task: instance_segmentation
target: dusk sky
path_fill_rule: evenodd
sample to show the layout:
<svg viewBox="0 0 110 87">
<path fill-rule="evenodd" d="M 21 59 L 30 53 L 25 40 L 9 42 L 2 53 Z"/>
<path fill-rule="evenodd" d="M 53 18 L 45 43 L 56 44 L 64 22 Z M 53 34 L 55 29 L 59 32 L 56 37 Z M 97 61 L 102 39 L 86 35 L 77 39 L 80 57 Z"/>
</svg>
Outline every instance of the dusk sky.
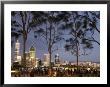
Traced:
<svg viewBox="0 0 110 87">
<path fill-rule="evenodd" d="M 46 53 L 48 53 L 47 49 L 47 45 L 46 42 L 42 37 L 34 38 L 34 32 L 32 31 L 28 34 L 28 38 L 26 44 L 26 52 L 29 52 L 30 47 L 33 46 L 35 47 L 36 51 L 36 57 L 42 59 L 43 59 L 43 55 Z M 64 46 L 64 44 L 67 42 L 63 41 L 62 41 L 58 42 L 58 43 L 54 45 L 54 47 L 58 47 L 58 50 L 53 53 L 52 56 L 52 60 L 54 60 L 55 54 L 56 54 L 58 53 L 61 60 L 74 61 L 75 63 L 76 59 L 76 56 L 72 55 L 71 52 L 67 51 L 65 51 Z M 88 55 L 83 56 L 82 54 L 79 58 L 79 61 L 87 61 L 100 62 L 100 45 L 98 45 L 98 44 L 94 42 L 94 48 L 90 50 L 87 50 Z M 19 37 L 20 47 L 20 55 L 22 55 L 22 36 Z M 100 37 L 99 33 L 95 32 L 94 38 L 99 41 L 100 41 Z M 12 47 L 12 56 L 15 54 L 13 54 L 14 52 L 14 44 Z M 66 35 L 65 34 L 64 38 L 68 37 Z M 100 27 L 98 23 L 98 28 Z"/>
</svg>

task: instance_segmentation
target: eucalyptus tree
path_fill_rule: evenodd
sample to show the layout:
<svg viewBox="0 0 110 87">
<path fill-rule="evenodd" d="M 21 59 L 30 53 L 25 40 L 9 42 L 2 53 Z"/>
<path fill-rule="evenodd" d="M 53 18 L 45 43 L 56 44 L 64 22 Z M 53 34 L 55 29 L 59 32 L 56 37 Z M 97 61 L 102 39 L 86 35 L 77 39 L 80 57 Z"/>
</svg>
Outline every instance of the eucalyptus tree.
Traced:
<svg viewBox="0 0 110 87">
<path fill-rule="evenodd" d="M 93 47 L 93 43 L 91 42 L 97 42 L 97 43 L 99 42 L 94 39 L 93 38 L 93 34 L 95 31 L 93 30 L 96 29 L 96 25 L 97 25 L 95 21 L 94 24 L 95 25 L 94 28 L 91 25 L 93 21 L 91 17 L 93 17 L 93 15 L 89 16 L 88 12 L 63 12 L 66 13 L 66 17 L 67 21 L 66 20 L 65 24 L 62 25 L 65 27 L 62 27 L 70 31 L 69 34 L 70 35 L 72 36 L 70 38 L 65 41 L 67 42 L 65 46 L 65 47 L 67 51 L 71 51 L 72 54 L 76 55 L 77 61 L 77 71 L 78 69 L 78 62 L 80 54 L 79 51 L 81 51 L 82 47 L 85 51 L 85 49 L 92 49 Z"/>
<path fill-rule="evenodd" d="M 22 58 L 22 65 L 25 69 L 26 65 L 26 57 L 25 53 L 26 47 L 26 43 L 28 36 L 29 33 L 32 29 L 34 27 L 37 25 L 35 21 L 34 20 L 33 15 L 32 17 L 32 12 L 28 11 L 12 11 L 11 14 L 11 33 L 12 37 L 13 37 L 19 38 L 19 36 L 22 36 L 23 44 L 22 53 L 23 51 L 22 55 L 23 53 Z M 39 16 L 40 18 L 40 15 Z"/>
<path fill-rule="evenodd" d="M 61 36 L 61 32 L 59 31 L 59 27 L 62 20 L 61 21 L 62 18 L 60 16 L 61 12 L 55 11 L 43 11 L 38 13 L 41 14 L 42 19 L 43 21 L 42 22 L 42 26 L 41 24 L 38 28 L 38 25 L 35 31 L 35 37 L 38 36 L 43 37 L 45 40 L 47 44 L 48 52 L 50 56 L 50 68 L 51 66 L 52 53 L 57 50 L 59 49 L 57 48 L 55 48 L 54 45 L 58 42 L 62 40 L 64 38 Z M 34 14 L 37 19 L 36 15 L 36 11 Z"/>
</svg>

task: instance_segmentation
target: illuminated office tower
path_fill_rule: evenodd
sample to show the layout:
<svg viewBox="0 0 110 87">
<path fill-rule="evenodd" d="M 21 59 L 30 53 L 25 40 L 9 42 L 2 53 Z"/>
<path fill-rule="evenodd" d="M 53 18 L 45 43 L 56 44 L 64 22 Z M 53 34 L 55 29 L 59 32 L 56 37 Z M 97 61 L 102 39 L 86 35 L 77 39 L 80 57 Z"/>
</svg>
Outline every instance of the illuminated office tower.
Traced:
<svg viewBox="0 0 110 87">
<path fill-rule="evenodd" d="M 19 56 L 20 44 L 17 39 L 17 42 L 15 44 L 15 60 L 16 62 L 19 58 Z"/>
<path fill-rule="evenodd" d="M 32 45 L 30 49 L 30 50 L 29 54 L 30 52 L 30 58 L 36 58 L 35 55 L 35 49 Z"/>
<path fill-rule="evenodd" d="M 60 63 L 59 54 L 56 54 L 55 57 L 55 64 L 59 64 Z"/>
<path fill-rule="evenodd" d="M 40 59 L 36 58 L 36 63 L 35 67 L 39 67 L 39 60 Z"/>
<path fill-rule="evenodd" d="M 32 45 L 31 47 L 30 50 L 29 54 L 30 52 L 30 59 L 29 59 L 31 63 L 30 67 L 33 68 L 35 67 L 36 63 L 36 56 L 35 49 Z"/>
<path fill-rule="evenodd" d="M 44 54 L 44 66 L 49 66 L 50 64 L 50 55 L 48 54 Z"/>
</svg>

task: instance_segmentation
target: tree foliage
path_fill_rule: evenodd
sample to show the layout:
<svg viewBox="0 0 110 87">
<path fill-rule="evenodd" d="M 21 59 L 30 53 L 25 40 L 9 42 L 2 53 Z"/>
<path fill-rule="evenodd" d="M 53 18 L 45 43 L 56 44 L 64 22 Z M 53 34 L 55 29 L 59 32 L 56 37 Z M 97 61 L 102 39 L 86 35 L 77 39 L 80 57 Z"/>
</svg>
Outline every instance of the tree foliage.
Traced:
<svg viewBox="0 0 110 87">
<path fill-rule="evenodd" d="M 28 34 L 32 29 L 33 28 L 37 26 L 39 21 L 35 21 L 35 20 L 32 14 L 33 14 L 33 12 L 25 11 L 12 11 L 11 14 L 11 36 L 17 38 L 19 38 L 19 36 L 22 36 L 23 44 L 23 49 L 22 47 L 23 51 L 22 55 L 23 53 L 22 60 L 22 64 L 25 68 L 26 56 L 25 54 L 26 44 Z"/>
</svg>

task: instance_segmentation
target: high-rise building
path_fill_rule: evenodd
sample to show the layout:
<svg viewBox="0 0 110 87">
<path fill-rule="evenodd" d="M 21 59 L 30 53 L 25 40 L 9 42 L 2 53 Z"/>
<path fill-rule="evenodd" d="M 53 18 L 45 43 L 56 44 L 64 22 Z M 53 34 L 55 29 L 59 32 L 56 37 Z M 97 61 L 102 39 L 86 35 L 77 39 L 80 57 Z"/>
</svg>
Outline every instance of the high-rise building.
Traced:
<svg viewBox="0 0 110 87">
<path fill-rule="evenodd" d="M 39 60 L 40 59 L 36 58 L 36 63 L 35 67 L 39 67 Z"/>
<path fill-rule="evenodd" d="M 48 54 L 44 54 L 44 60 L 43 65 L 45 66 L 49 66 L 50 64 L 50 55 Z"/>
<path fill-rule="evenodd" d="M 21 63 L 21 56 L 17 56 L 17 60 L 19 63 L 20 65 Z"/>
<path fill-rule="evenodd" d="M 19 57 L 20 44 L 18 40 L 17 41 L 15 44 L 15 61 L 17 61 Z"/>
<path fill-rule="evenodd" d="M 21 56 L 19 55 L 20 45 L 19 41 L 17 40 L 15 44 L 15 62 L 19 62 L 17 63 L 21 64 Z"/>
<path fill-rule="evenodd" d="M 30 52 L 30 58 L 36 58 L 36 55 L 35 57 L 36 53 L 35 55 L 35 49 L 32 45 L 31 47 L 30 50 L 29 54 Z"/>
<path fill-rule="evenodd" d="M 30 63 L 30 67 L 33 68 L 36 66 L 36 56 L 35 49 L 32 45 L 29 52 L 30 54 L 30 58 L 29 59 Z"/>
<path fill-rule="evenodd" d="M 55 64 L 59 64 L 60 63 L 59 54 L 56 54 L 55 57 Z"/>
</svg>

